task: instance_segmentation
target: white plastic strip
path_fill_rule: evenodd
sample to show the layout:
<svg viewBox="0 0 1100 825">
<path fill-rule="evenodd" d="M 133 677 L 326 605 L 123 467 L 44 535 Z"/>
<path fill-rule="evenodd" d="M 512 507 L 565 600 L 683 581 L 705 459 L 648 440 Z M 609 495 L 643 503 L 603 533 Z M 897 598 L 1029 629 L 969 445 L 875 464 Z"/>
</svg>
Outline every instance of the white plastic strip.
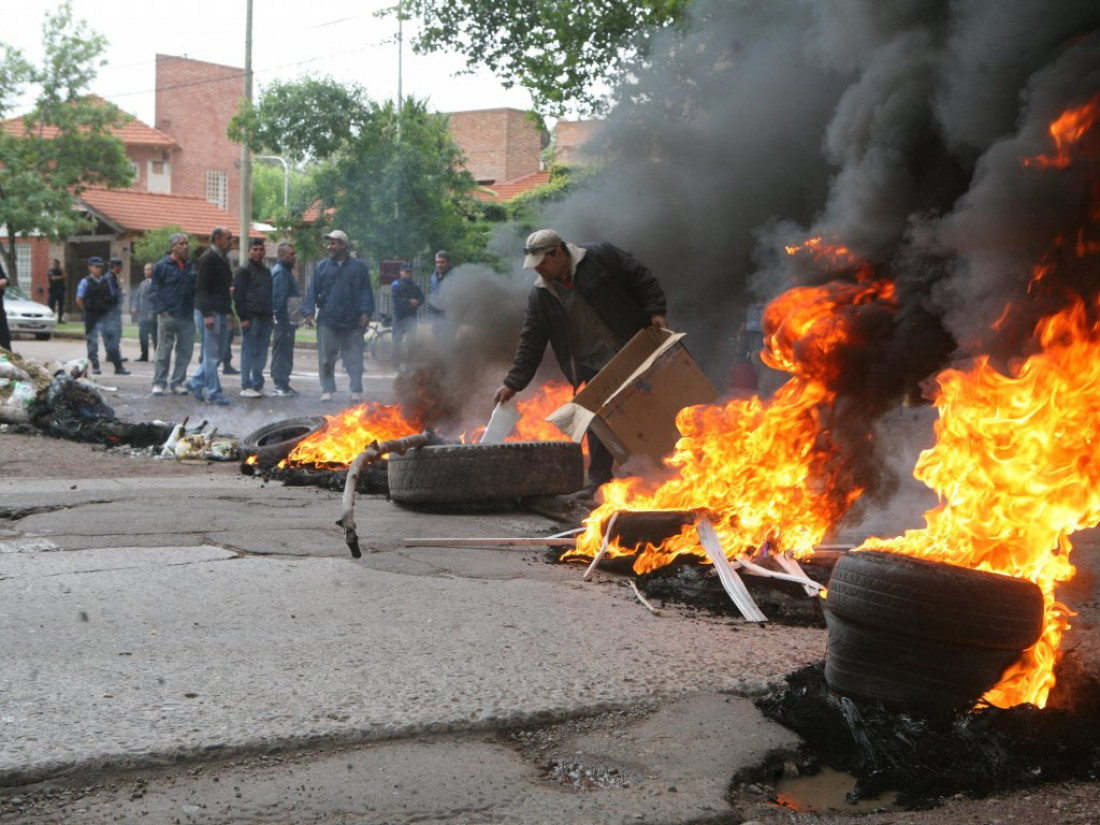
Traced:
<svg viewBox="0 0 1100 825">
<path fill-rule="evenodd" d="M 616 511 L 608 521 L 604 531 L 604 536 L 601 548 L 586 570 L 582 578 L 588 580 L 607 551 L 615 522 L 620 511 Z"/>
<path fill-rule="evenodd" d="M 705 518 L 701 518 L 694 524 L 701 543 L 717 572 L 720 580 L 727 593 L 747 621 L 764 622 L 769 621 L 752 598 L 747 589 L 728 561 L 721 547 L 718 536 L 711 523 Z"/>
</svg>

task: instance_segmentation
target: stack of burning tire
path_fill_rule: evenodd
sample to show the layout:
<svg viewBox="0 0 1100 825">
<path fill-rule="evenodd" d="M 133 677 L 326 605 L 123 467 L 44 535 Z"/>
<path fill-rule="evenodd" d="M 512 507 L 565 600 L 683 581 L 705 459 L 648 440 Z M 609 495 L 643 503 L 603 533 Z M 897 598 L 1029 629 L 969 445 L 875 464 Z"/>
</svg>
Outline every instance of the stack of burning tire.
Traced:
<svg viewBox="0 0 1100 825">
<path fill-rule="evenodd" d="M 907 711 L 949 712 L 967 709 L 1000 680 L 1003 672 L 1040 638 L 1043 625 L 1043 597 L 1039 587 L 1029 581 L 881 551 L 850 552 L 836 564 L 829 582 L 824 612 L 829 633 L 825 680 L 832 691 L 854 699 L 880 702 L 888 708 Z"/>
</svg>

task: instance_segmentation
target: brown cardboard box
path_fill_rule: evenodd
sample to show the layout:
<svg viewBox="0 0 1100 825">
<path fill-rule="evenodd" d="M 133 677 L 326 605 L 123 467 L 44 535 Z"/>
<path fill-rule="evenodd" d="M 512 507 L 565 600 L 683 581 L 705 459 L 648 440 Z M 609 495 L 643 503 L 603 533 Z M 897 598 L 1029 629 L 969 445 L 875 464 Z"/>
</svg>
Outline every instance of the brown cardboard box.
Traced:
<svg viewBox="0 0 1100 825">
<path fill-rule="evenodd" d="M 685 334 L 650 327 L 641 331 L 569 402 L 552 413 L 547 419 L 578 443 L 590 425 L 620 464 L 634 458 L 647 458 L 659 464 L 662 458 L 671 453 L 679 437 L 675 424 L 675 416 L 683 407 L 713 402 L 719 394 L 690 355 L 681 340 Z"/>
</svg>

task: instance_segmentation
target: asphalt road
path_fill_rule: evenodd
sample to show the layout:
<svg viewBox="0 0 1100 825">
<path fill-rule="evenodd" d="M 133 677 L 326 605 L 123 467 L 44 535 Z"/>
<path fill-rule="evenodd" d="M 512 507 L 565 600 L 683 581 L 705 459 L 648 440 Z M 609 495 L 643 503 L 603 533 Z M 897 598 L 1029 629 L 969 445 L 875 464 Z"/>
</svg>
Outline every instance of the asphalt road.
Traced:
<svg viewBox="0 0 1100 825">
<path fill-rule="evenodd" d="M 785 675 L 824 656 L 825 632 L 820 628 L 751 623 L 667 604 L 657 617 L 641 607 L 623 576 L 604 571 L 584 581 L 581 568 L 557 564 L 546 548 L 410 547 L 408 537 L 547 537 L 565 525 L 529 511 L 509 508 L 459 513 L 402 509 L 382 496 L 359 496 L 356 513 L 364 556 L 352 560 L 335 521 L 341 512 L 338 493 L 262 482 L 223 464 L 150 472 L 152 459 L 133 458 L 123 471 L 90 447 L 0 432 L 0 466 L 26 455 L 25 471 L 0 480 L 0 822 L 590 823 L 809 822 L 816 819 L 731 796 L 731 778 L 772 755 L 797 752 L 796 737 L 760 716 L 751 698 L 781 687 Z M 307 370 L 294 376 L 302 398 L 242 400 L 227 409 L 188 410 L 188 398 L 152 398 L 147 394 L 149 365 L 131 362 L 108 399 L 123 418 L 171 420 L 193 412 L 242 430 L 253 421 L 325 411 Z M 902 496 L 867 520 L 866 530 L 908 527 L 926 501 Z M 42 359 L 79 355 L 80 341 L 16 342 L 21 354 Z M 34 454 L 47 449 L 72 459 L 68 474 L 36 473 Z M 907 815 L 906 823 L 953 821 L 941 812 Z M 387 374 L 371 372 L 370 388 L 385 401 Z"/>
</svg>

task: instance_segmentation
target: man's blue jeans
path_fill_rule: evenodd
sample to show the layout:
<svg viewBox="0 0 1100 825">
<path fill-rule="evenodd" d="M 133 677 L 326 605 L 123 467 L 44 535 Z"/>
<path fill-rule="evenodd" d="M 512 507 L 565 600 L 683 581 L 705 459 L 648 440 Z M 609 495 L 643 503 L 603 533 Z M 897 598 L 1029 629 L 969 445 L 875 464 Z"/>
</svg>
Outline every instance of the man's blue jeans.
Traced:
<svg viewBox="0 0 1100 825">
<path fill-rule="evenodd" d="M 335 329 L 322 323 L 317 328 L 318 357 L 321 388 L 323 392 L 331 393 L 336 391 L 335 378 L 335 366 L 337 358 L 340 357 L 349 379 L 349 392 L 358 394 L 362 393 L 363 360 L 364 346 L 363 329 L 358 327 L 347 329 Z"/>
<path fill-rule="evenodd" d="M 242 340 L 240 353 L 241 375 L 241 389 L 261 390 L 264 384 L 263 370 L 266 366 L 273 327 L 273 319 L 261 319 L 251 318 L 247 329 L 242 329 Z"/>
<path fill-rule="evenodd" d="M 271 374 L 275 387 L 284 389 L 288 388 L 293 365 L 293 352 L 297 327 L 289 323 L 275 323 L 271 355 Z"/>
<path fill-rule="evenodd" d="M 219 374 L 220 357 L 228 338 L 228 319 L 225 314 L 215 312 L 212 316 L 214 324 L 207 326 L 205 317 L 201 329 L 203 353 L 202 363 L 195 372 L 188 383 L 188 388 L 193 391 L 198 390 L 208 400 L 223 395 Z"/>
</svg>

